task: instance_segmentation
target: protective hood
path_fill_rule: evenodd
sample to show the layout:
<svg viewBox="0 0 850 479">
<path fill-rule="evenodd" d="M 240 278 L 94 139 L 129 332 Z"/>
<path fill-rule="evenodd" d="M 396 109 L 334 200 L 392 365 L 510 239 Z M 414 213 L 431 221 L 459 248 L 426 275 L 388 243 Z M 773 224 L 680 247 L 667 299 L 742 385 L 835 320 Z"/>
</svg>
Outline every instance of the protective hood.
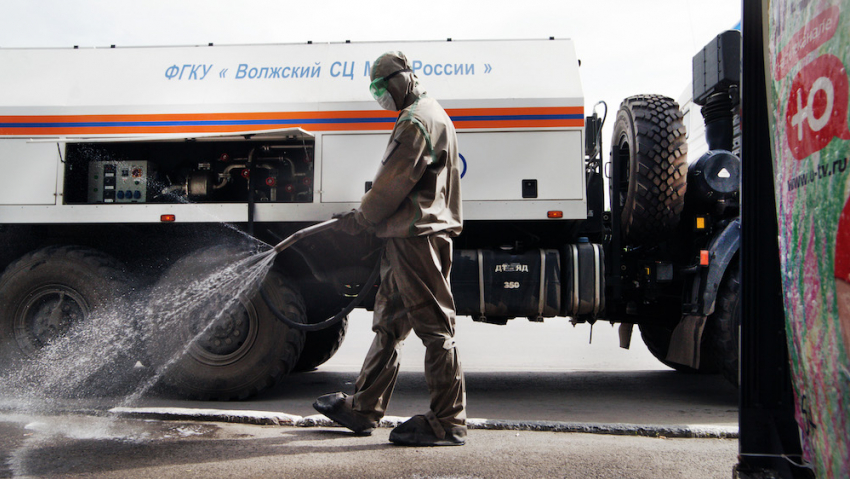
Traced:
<svg viewBox="0 0 850 479">
<path fill-rule="evenodd" d="M 391 51 L 381 55 L 372 66 L 370 74 L 372 82 L 372 92 L 376 99 L 380 96 L 378 90 L 385 87 L 391 96 L 395 104 L 394 110 L 398 111 L 412 104 L 421 93 L 418 88 L 418 81 L 412 72 L 410 63 L 403 53 L 398 51 Z M 386 78 L 386 83 L 380 80 Z"/>
</svg>

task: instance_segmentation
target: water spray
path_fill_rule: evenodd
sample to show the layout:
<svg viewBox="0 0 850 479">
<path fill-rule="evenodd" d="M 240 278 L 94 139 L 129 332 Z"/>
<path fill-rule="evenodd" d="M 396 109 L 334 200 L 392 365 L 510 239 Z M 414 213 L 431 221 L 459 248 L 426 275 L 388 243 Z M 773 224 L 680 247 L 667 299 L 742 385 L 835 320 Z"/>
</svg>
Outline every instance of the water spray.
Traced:
<svg viewBox="0 0 850 479">
<path fill-rule="evenodd" d="M 359 305 L 378 280 L 381 262 L 379 258 L 368 279 L 357 295 L 349 304 L 333 317 L 322 322 L 309 324 L 297 322 L 289 318 L 279 310 L 260 284 L 259 291 L 260 295 L 276 318 L 288 326 L 298 330 L 311 332 L 326 329 L 340 322 L 355 308 Z M 283 240 L 273 248 L 275 256 L 302 239 L 333 228 L 338 221 L 337 217 L 333 219 L 299 230 Z"/>
</svg>

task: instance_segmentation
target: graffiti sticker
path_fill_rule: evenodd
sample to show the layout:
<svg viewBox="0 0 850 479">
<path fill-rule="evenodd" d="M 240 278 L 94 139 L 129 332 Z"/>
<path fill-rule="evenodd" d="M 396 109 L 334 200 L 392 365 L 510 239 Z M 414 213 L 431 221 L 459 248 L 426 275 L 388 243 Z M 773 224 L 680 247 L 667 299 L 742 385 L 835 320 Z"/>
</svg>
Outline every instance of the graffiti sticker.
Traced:
<svg viewBox="0 0 850 479">
<path fill-rule="evenodd" d="M 786 132 L 791 151 L 795 159 L 801 160 L 822 149 L 835 137 L 847 140 L 850 136 L 847 125 L 848 89 L 848 79 L 843 63 L 835 56 L 827 54 L 819 57 L 801 69 L 792 82 L 786 117 Z"/>
</svg>

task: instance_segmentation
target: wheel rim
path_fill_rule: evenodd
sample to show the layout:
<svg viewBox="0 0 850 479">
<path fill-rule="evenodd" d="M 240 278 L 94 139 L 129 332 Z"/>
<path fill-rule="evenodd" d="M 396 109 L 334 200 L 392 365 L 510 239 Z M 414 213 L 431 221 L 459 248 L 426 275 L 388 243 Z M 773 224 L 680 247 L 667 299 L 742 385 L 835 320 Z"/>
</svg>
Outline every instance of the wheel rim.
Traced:
<svg viewBox="0 0 850 479">
<path fill-rule="evenodd" d="M 30 357 L 54 340 L 63 336 L 76 324 L 84 320 L 89 314 L 91 308 L 82 295 L 74 289 L 64 285 L 56 284 L 50 284 L 38 288 L 29 295 L 19 309 L 15 317 L 14 334 L 20 350 Z"/>
<path fill-rule="evenodd" d="M 206 322 L 201 322 L 199 327 L 206 327 L 205 331 L 191 331 L 193 337 L 201 333 L 191 345 L 188 352 L 193 358 L 202 363 L 213 366 L 222 366 L 234 363 L 250 351 L 257 337 L 258 325 L 257 313 L 252 303 L 240 301 L 229 306 L 227 311 L 223 312 L 220 317 L 207 327 Z"/>
</svg>

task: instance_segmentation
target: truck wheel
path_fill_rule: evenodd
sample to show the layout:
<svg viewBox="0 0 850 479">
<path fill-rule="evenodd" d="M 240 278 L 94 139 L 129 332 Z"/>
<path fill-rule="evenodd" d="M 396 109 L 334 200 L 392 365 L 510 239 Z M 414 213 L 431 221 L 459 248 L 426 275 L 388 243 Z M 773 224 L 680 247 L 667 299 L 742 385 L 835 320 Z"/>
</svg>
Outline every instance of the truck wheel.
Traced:
<svg viewBox="0 0 850 479">
<path fill-rule="evenodd" d="M 669 348 L 670 339 L 673 331 L 673 326 L 639 325 L 641 336 L 647 348 L 654 357 L 667 366 L 677 371 L 687 373 L 713 374 L 717 372 L 717 366 L 711 350 L 708 346 L 704 336 L 703 344 L 701 350 L 700 367 L 697 369 L 684 365 L 667 361 L 666 359 Z"/>
<path fill-rule="evenodd" d="M 728 381 L 737 387 L 739 383 L 739 359 L 738 342 L 741 312 L 739 299 L 741 279 L 740 269 L 737 259 L 733 259 L 720 285 L 718 292 L 715 311 L 709 319 L 713 326 L 712 333 L 709 339 L 721 372 Z"/>
<path fill-rule="evenodd" d="M 627 98 L 621 103 L 614 126 L 612 141 L 612 166 L 617 169 L 619 180 L 616 184 L 612 181 L 610 187 L 611 201 L 619 201 L 622 236 L 626 244 L 650 244 L 668 235 L 677 227 L 684 204 L 687 172 L 687 155 L 686 132 L 677 103 L 671 99 L 660 95 L 640 95 Z"/>
<path fill-rule="evenodd" d="M 135 359 L 126 350 L 135 338 L 131 324 L 124 315 L 119 316 L 113 312 L 127 312 L 126 296 L 131 284 L 128 274 L 117 260 L 94 249 L 78 246 L 51 246 L 29 253 L 8 266 L 0 280 L 0 362 L 4 367 L 15 366 L 26 360 L 34 360 L 43 348 L 53 345 L 49 355 L 38 360 L 64 362 L 66 367 L 54 370 L 63 377 L 54 377 L 52 370 L 32 379 L 38 382 L 38 387 L 49 393 L 78 394 L 83 388 L 90 394 L 110 393 L 129 376 Z M 89 360 L 95 352 L 100 361 Z"/>
<path fill-rule="evenodd" d="M 303 351 L 294 369 L 297 372 L 301 372 L 313 370 L 326 362 L 337 352 L 345 337 L 348 325 L 348 318 L 344 318 L 342 321 L 324 330 L 306 333 L 306 339 Z"/>
<path fill-rule="evenodd" d="M 227 297 L 214 295 L 181 315 L 170 314 L 173 306 L 159 302 L 149 308 L 146 326 L 149 330 L 147 349 L 157 374 L 163 374 L 162 385 L 178 395 L 201 400 L 227 400 L 248 398 L 274 385 L 293 369 L 304 346 L 304 334 L 288 327 L 274 317 L 256 290 L 249 285 L 245 292 L 227 291 Z M 234 264 L 249 255 L 230 247 L 218 246 L 198 251 L 180 260 L 169 269 L 157 285 L 155 291 L 184 290 L 198 280 Z M 303 300 L 297 290 L 278 273 L 270 271 L 261 283 L 278 308 L 297 321 L 306 317 Z M 195 302 L 197 298 L 185 297 L 184 302 Z M 235 294 L 240 296 L 238 300 L 232 300 Z M 257 281 L 246 277 L 248 283 Z"/>
</svg>

